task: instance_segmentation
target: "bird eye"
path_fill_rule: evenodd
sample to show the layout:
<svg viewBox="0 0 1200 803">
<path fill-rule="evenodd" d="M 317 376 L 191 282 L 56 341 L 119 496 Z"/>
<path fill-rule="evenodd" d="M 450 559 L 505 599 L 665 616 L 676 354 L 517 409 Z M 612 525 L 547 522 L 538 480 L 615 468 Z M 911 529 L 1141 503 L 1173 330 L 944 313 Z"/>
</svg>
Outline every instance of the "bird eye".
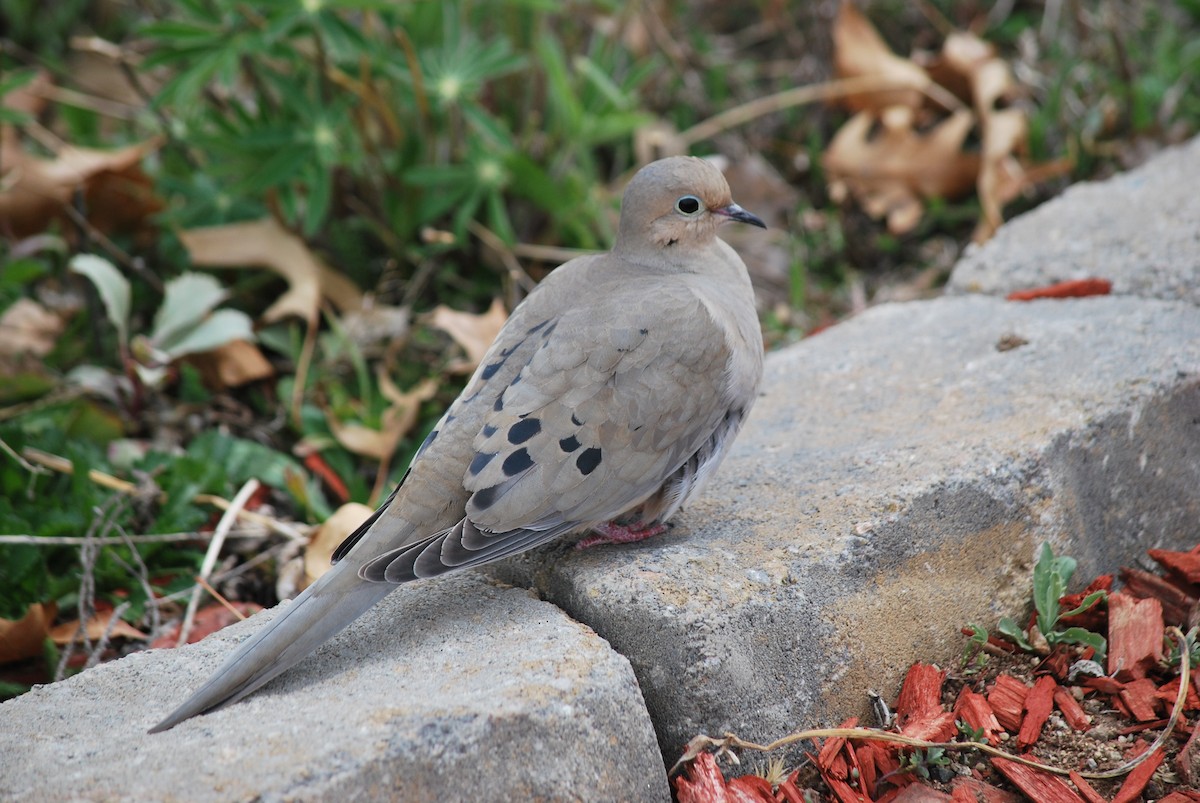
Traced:
<svg viewBox="0 0 1200 803">
<path fill-rule="evenodd" d="M 682 214 L 689 216 L 695 215 L 701 210 L 702 206 L 701 202 L 696 196 L 690 195 L 685 195 L 677 200 L 675 206 L 676 210 Z"/>
</svg>

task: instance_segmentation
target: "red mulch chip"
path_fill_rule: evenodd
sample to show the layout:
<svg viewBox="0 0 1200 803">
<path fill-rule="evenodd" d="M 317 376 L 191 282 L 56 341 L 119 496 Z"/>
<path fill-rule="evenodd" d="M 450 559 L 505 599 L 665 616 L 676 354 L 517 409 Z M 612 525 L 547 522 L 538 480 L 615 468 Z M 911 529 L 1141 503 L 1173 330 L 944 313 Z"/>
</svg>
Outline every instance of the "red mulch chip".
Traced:
<svg viewBox="0 0 1200 803">
<path fill-rule="evenodd" d="M 1087 803 L 1075 790 L 1064 781 L 1055 775 L 1029 767 L 1007 759 L 993 757 L 991 761 L 994 767 L 1016 786 L 1031 800 L 1041 803 Z"/>
<path fill-rule="evenodd" d="M 1157 664 L 1163 657 L 1163 633 L 1164 627 L 1162 603 L 1157 599 L 1137 599 L 1124 591 L 1109 596 L 1109 621 L 1107 671 L 1119 680 L 1126 681 L 1144 677 L 1149 669 Z"/>
<path fill-rule="evenodd" d="M 1025 713 L 1017 737 L 1018 748 L 1024 750 L 1038 741 L 1043 727 L 1053 708 L 1054 692 L 1059 686 L 1052 676 L 1041 676 L 1025 698 L 1024 705 Z"/>
<path fill-rule="evenodd" d="M 1001 726 L 987 700 L 984 696 L 973 691 L 969 687 L 964 686 L 955 704 L 954 713 L 961 718 L 972 728 L 977 731 L 982 731 L 983 737 L 994 747 L 1000 743 L 999 734 Z"/>
<path fill-rule="evenodd" d="M 1088 731 L 1092 725 L 1090 716 L 1086 713 L 1070 691 L 1060 686 L 1055 689 L 1053 698 L 1056 706 L 1062 714 L 1064 719 L 1071 728 L 1077 731 Z"/>
<path fill-rule="evenodd" d="M 1077 771 L 1071 771 L 1068 776 L 1080 794 L 1086 799 L 1087 803 L 1107 803 L 1106 799 L 1095 790 L 1086 779 L 1084 779 Z"/>
<path fill-rule="evenodd" d="M 1155 771 L 1163 761 L 1164 756 L 1161 750 L 1156 750 L 1151 756 L 1136 767 L 1126 778 L 1112 803 L 1133 803 L 1140 798 L 1141 794 Z"/>
<path fill-rule="evenodd" d="M 992 689 L 988 695 L 987 700 L 1001 726 L 1010 732 L 1016 732 L 1020 728 L 1025 699 L 1030 689 L 1019 680 L 1007 674 L 999 674 L 996 679 Z"/>
<path fill-rule="evenodd" d="M 1069 280 L 1038 288 L 1011 292 L 1006 296 L 1006 300 L 1017 301 L 1027 301 L 1039 299 L 1086 297 L 1100 295 L 1107 295 L 1111 290 L 1112 284 L 1110 280 L 1095 278 Z"/>
</svg>

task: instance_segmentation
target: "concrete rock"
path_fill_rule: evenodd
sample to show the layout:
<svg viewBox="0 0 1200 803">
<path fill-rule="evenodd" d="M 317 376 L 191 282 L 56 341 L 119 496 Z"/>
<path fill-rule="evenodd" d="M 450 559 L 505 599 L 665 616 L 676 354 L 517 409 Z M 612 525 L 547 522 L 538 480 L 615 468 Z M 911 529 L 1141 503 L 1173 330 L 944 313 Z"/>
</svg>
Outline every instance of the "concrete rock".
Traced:
<svg viewBox="0 0 1200 803">
<path fill-rule="evenodd" d="M 117 800 L 655 800 L 670 798 L 639 688 L 627 662 L 594 633 L 522 590 L 496 588 L 474 573 L 442 581 L 401 588 L 304 663 L 243 702 L 150 737 L 145 732 L 218 665 L 236 641 L 246 636 L 269 611 L 187 648 L 136 653 L 0 705 L 0 799 L 10 801 Z"/>
<path fill-rule="evenodd" d="M 1076 184 L 1060 196 L 1004 225 L 990 242 L 969 252 L 954 269 L 947 289 L 951 294 L 971 292 L 1005 295 L 1014 290 L 1039 287 L 1065 280 L 1096 277 L 1112 280 L 1114 294 L 1200 303 L 1200 196 L 1194 190 L 1200 182 L 1200 138 L 1163 152 L 1142 167 L 1101 182 Z"/>
<path fill-rule="evenodd" d="M 992 628 L 1000 616 L 1027 609 L 1034 552 L 1043 540 L 1080 560 L 1079 580 L 1139 558 L 1149 546 L 1192 546 L 1200 507 L 1200 315 L 1192 305 L 1113 297 L 1023 304 L 976 296 L 878 307 L 767 359 L 766 390 L 713 488 L 683 516 L 674 532 L 629 548 L 604 548 L 565 556 L 562 546 L 512 562 L 498 570 L 509 581 L 534 585 L 576 619 L 587 622 L 632 661 L 669 762 L 696 733 L 733 731 L 759 742 L 865 710 L 868 689 L 890 696 L 914 659 L 954 661 L 962 650 L 959 628 L 971 620 Z"/>
</svg>

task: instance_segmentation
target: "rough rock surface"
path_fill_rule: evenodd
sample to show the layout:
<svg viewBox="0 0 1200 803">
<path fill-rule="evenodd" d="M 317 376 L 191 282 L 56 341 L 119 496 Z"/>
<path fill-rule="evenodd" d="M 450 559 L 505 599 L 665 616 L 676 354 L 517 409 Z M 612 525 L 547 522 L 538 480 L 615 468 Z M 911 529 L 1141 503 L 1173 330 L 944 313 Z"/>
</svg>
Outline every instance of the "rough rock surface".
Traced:
<svg viewBox="0 0 1200 803">
<path fill-rule="evenodd" d="M 864 711 L 868 689 L 891 697 L 904 670 L 915 658 L 953 663 L 962 648 L 958 627 L 971 620 L 987 626 L 1027 605 L 1034 552 L 1045 539 L 1080 561 L 1078 580 L 1140 560 L 1148 547 L 1193 547 L 1200 514 L 1200 203 L 1193 191 L 1200 172 L 1200 139 L 1122 177 L 1078 188 L 1011 224 L 956 269 L 951 290 L 996 293 L 1089 275 L 1113 279 L 1115 296 L 1022 304 L 976 294 L 879 307 L 768 358 L 764 395 L 706 497 L 682 515 L 674 531 L 641 544 L 579 552 L 562 543 L 503 564 L 493 574 L 536 590 L 559 610 L 517 589 L 498 589 L 474 575 L 401 589 L 312 658 L 244 702 L 151 738 L 143 732 L 185 695 L 254 624 L 239 626 L 186 650 L 137 654 L 0 705 L 0 799 L 666 799 L 668 790 L 654 739 L 668 764 L 695 733 L 733 730 L 758 742 Z"/>
<path fill-rule="evenodd" d="M 1195 189 L 1200 183 L 1200 137 L 1184 145 L 1166 150 L 1139 168 L 1104 181 L 1076 184 L 1061 195 L 1003 226 L 991 241 L 969 253 L 955 268 L 947 289 L 951 293 L 977 292 L 1004 295 L 1012 291 L 1038 287 L 1070 279 L 1103 278 L 1112 281 L 1114 294 L 1200 303 L 1200 195 Z"/>
<path fill-rule="evenodd" d="M 137 653 L 0 705 L 0 799 L 7 801 L 122 800 L 134 801 L 323 800 L 667 800 L 667 783 L 640 692 L 629 665 L 598 636 L 523 590 L 497 588 L 475 573 L 402 588 L 295 669 L 241 703 L 184 723 L 165 734 L 147 735 L 146 730 L 186 696 L 269 611 L 187 648 Z"/>
<path fill-rule="evenodd" d="M 962 651 L 958 629 L 970 620 L 989 626 L 1027 604 L 1034 550 L 1044 539 L 1080 560 L 1079 577 L 1135 560 L 1148 546 L 1191 546 L 1200 512 L 1200 314 L 1189 304 L 1112 297 L 1018 304 L 984 296 L 881 306 L 769 358 L 765 391 L 713 488 L 681 517 L 674 532 L 629 548 L 602 548 L 569 556 L 558 546 L 499 568 L 505 580 L 535 586 L 574 617 L 591 625 L 634 665 L 669 762 L 693 734 L 733 731 L 760 742 L 864 710 L 869 688 L 891 696 L 907 666 L 918 657 L 949 662 Z"/>
</svg>

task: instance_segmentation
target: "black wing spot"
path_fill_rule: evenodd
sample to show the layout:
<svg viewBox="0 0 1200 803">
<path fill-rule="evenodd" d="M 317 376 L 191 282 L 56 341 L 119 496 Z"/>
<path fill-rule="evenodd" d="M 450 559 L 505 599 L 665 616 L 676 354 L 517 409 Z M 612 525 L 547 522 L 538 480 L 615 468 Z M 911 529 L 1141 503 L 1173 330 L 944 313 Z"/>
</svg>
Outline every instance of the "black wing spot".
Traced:
<svg viewBox="0 0 1200 803">
<path fill-rule="evenodd" d="M 546 319 L 532 327 L 527 330 L 527 334 L 532 334 L 536 332 L 547 324 L 549 323 L 549 319 Z"/>
<path fill-rule="evenodd" d="M 502 411 L 504 406 L 503 401 L 503 393 L 497 397 L 495 402 L 492 409 L 496 412 Z"/>
<path fill-rule="evenodd" d="M 485 424 L 482 429 L 481 433 L 484 438 L 490 438 L 496 433 L 497 429 L 495 426 L 489 424 Z"/>
<path fill-rule="evenodd" d="M 483 471 L 490 462 L 495 458 L 497 453 L 492 453 L 480 452 L 475 455 L 470 464 L 468 470 L 469 474 L 476 476 Z"/>
<path fill-rule="evenodd" d="M 512 444 L 520 444 L 529 440 L 538 434 L 541 430 L 541 426 L 540 419 L 534 418 L 524 418 L 511 426 L 507 434 L 508 441 Z"/>
<path fill-rule="evenodd" d="M 484 368 L 480 375 L 483 380 L 489 380 L 504 364 L 504 359 L 497 362 L 489 364 Z"/>
<path fill-rule="evenodd" d="M 475 492 L 472 496 L 471 500 L 479 509 L 485 509 L 494 504 L 498 486 L 493 486 Z"/>
<path fill-rule="evenodd" d="M 556 322 L 550 326 L 542 333 L 541 338 L 545 339 L 549 338 L 554 331 L 558 323 Z"/>
<path fill-rule="evenodd" d="M 573 435 L 566 438 L 560 439 L 559 442 L 560 447 L 564 452 L 569 453 L 575 451 L 580 447 L 580 443 L 576 437 Z"/>
<path fill-rule="evenodd" d="M 521 473 L 532 467 L 535 463 L 526 448 L 521 448 L 507 457 L 502 464 L 502 470 L 506 476 L 511 477 Z"/>
<path fill-rule="evenodd" d="M 572 413 L 571 419 L 572 423 L 577 426 L 583 426 L 584 422 L 578 420 L 576 416 Z"/>
<path fill-rule="evenodd" d="M 576 465 L 583 475 L 589 475 L 598 467 L 601 462 L 602 453 L 600 448 L 596 447 L 589 447 L 580 454 L 576 461 Z"/>
<path fill-rule="evenodd" d="M 438 434 L 438 430 L 435 429 L 430 432 L 417 450 L 417 454 L 423 453 L 435 440 Z"/>
<path fill-rule="evenodd" d="M 642 328 L 638 330 L 642 336 L 648 335 L 649 331 L 647 328 Z"/>
</svg>

